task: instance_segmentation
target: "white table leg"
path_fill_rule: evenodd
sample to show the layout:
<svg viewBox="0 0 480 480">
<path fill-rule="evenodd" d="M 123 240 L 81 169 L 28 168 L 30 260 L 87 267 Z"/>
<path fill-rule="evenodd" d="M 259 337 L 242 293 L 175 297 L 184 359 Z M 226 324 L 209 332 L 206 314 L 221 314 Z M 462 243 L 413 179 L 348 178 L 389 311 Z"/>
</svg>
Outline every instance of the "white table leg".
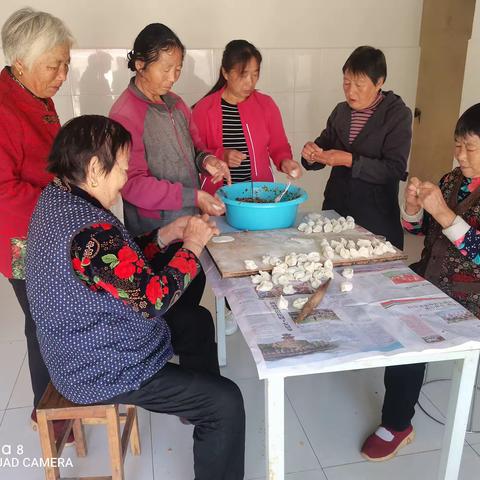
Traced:
<svg viewBox="0 0 480 480">
<path fill-rule="evenodd" d="M 218 360 L 220 366 L 226 366 L 226 346 L 225 323 L 225 297 L 219 297 L 215 296 L 216 316 L 216 324 L 217 344 Z"/>
<path fill-rule="evenodd" d="M 456 360 L 454 368 L 445 429 L 440 462 L 438 480 L 457 480 L 463 451 L 465 436 L 476 372 L 479 355 L 478 351 L 466 352 L 464 359 Z"/>
<path fill-rule="evenodd" d="M 284 378 L 278 377 L 265 380 L 265 423 L 266 445 L 266 477 L 270 480 L 284 480 L 285 461 L 284 460 Z"/>
</svg>

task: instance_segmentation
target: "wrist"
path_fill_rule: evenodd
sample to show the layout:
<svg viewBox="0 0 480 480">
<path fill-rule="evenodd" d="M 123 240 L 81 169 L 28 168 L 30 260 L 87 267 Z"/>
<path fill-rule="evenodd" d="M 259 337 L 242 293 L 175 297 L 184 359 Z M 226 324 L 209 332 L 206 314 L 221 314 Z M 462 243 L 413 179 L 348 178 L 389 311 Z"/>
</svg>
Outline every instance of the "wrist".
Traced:
<svg viewBox="0 0 480 480">
<path fill-rule="evenodd" d="M 205 246 L 196 241 L 192 240 L 185 240 L 182 247 L 194 253 L 197 257 L 199 257 L 204 247 Z"/>
</svg>

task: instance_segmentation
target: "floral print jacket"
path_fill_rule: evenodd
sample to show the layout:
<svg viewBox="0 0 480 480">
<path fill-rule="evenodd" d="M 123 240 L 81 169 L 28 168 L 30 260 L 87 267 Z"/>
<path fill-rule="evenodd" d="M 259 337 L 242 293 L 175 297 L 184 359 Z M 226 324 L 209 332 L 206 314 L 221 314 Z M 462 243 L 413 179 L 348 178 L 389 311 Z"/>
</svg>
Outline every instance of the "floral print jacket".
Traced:
<svg viewBox="0 0 480 480">
<path fill-rule="evenodd" d="M 164 313 L 181 295 L 200 270 L 201 266 L 195 254 L 186 249 L 180 247 L 165 267 L 155 272 L 152 265 L 162 265 L 161 257 L 166 249 L 161 249 L 156 242 L 156 230 L 135 239 L 143 251 L 146 261 L 142 258 L 124 241 L 120 232 L 115 226 L 107 223 L 88 225 L 73 238 L 71 249 L 72 266 L 79 280 L 92 290 L 104 294 L 109 294 L 121 299 L 135 310 L 141 312 L 144 317 L 151 318 Z M 72 185 L 71 192 L 101 207 L 97 200 L 81 189 Z"/>
</svg>

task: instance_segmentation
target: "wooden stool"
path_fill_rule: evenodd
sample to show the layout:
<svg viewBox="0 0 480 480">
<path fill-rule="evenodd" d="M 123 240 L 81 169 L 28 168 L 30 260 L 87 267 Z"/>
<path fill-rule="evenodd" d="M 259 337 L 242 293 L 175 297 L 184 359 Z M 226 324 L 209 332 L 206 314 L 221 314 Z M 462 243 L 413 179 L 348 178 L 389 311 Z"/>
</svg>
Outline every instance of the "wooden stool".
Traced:
<svg viewBox="0 0 480 480">
<path fill-rule="evenodd" d="M 126 413 L 119 413 L 118 404 L 100 405 L 79 405 L 66 400 L 50 382 L 37 408 L 37 421 L 43 457 L 46 462 L 45 471 L 45 480 L 60 480 L 60 470 L 55 461 L 46 461 L 60 456 L 71 430 L 73 430 L 77 455 L 84 458 L 87 454 L 83 424 L 91 425 L 106 424 L 112 470 L 112 475 L 107 477 L 79 477 L 86 480 L 124 480 L 124 461 L 129 440 L 132 454 L 140 455 L 140 445 L 136 407 L 132 405 L 126 405 Z M 54 437 L 53 420 L 65 420 L 65 426 L 63 432 L 58 439 Z M 120 432 L 120 423 L 125 423 L 122 436 Z"/>
</svg>

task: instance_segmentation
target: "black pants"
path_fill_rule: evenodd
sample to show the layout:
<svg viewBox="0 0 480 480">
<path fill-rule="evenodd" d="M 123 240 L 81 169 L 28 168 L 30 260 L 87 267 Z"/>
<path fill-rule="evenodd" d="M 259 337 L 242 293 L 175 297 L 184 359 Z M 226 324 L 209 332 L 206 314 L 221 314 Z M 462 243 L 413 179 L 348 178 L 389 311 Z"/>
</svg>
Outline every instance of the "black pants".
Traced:
<svg viewBox="0 0 480 480">
<path fill-rule="evenodd" d="M 41 354 L 36 331 L 36 326 L 30 312 L 29 304 L 26 293 L 26 285 L 25 280 L 9 279 L 19 303 L 25 316 L 25 328 L 24 330 L 27 342 L 27 349 L 30 375 L 34 398 L 33 403 L 36 408 L 50 380 L 50 376 Z"/>
<path fill-rule="evenodd" d="M 207 372 L 215 374 L 220 374 L 218 361 L 217 346 L 215 340 L 215 330 L 214 323 L 211 313 L 205 308 L 199 305 L 205 288 L 206 278 L 203 269 L 194 279 L 179 299 L 167 312 L 164 317 L 170 328 L 172 337 L 172 344 L 174 351 L 179 357 L 179 362 L 182 367 L 191 369 L 201 372 Z M 182 244 L 177 243 L 170 245 L 160 261 L 152 263 L 153 270 L 157 272 L 167 264 Z"/>
<path fill-rule="evenodd" d="M 119 395 L 101 403 L 118 403 L 138 405 L 150 411 L 170 414 L 187 418 L 195 426 L 193 435 L 194 443 L 193 447 L 195 480 L 239 480 L 244 478 L 245 417 L 242 395 L 237 386 L 230 380 L 220 376 L 188 370 L 176 365 L 168 363 L 137 390 Z"/>
<path fill-rule="evenodd" d="M 387 367 L 385 370 L 384 382 L 386 390 L 382 412 L 382 426 L 398 431 L 406 429 L 410 425 L 415 412 L 415 405 L 418 400 L 424 377 L 425 363 Z"/>
</svg>

